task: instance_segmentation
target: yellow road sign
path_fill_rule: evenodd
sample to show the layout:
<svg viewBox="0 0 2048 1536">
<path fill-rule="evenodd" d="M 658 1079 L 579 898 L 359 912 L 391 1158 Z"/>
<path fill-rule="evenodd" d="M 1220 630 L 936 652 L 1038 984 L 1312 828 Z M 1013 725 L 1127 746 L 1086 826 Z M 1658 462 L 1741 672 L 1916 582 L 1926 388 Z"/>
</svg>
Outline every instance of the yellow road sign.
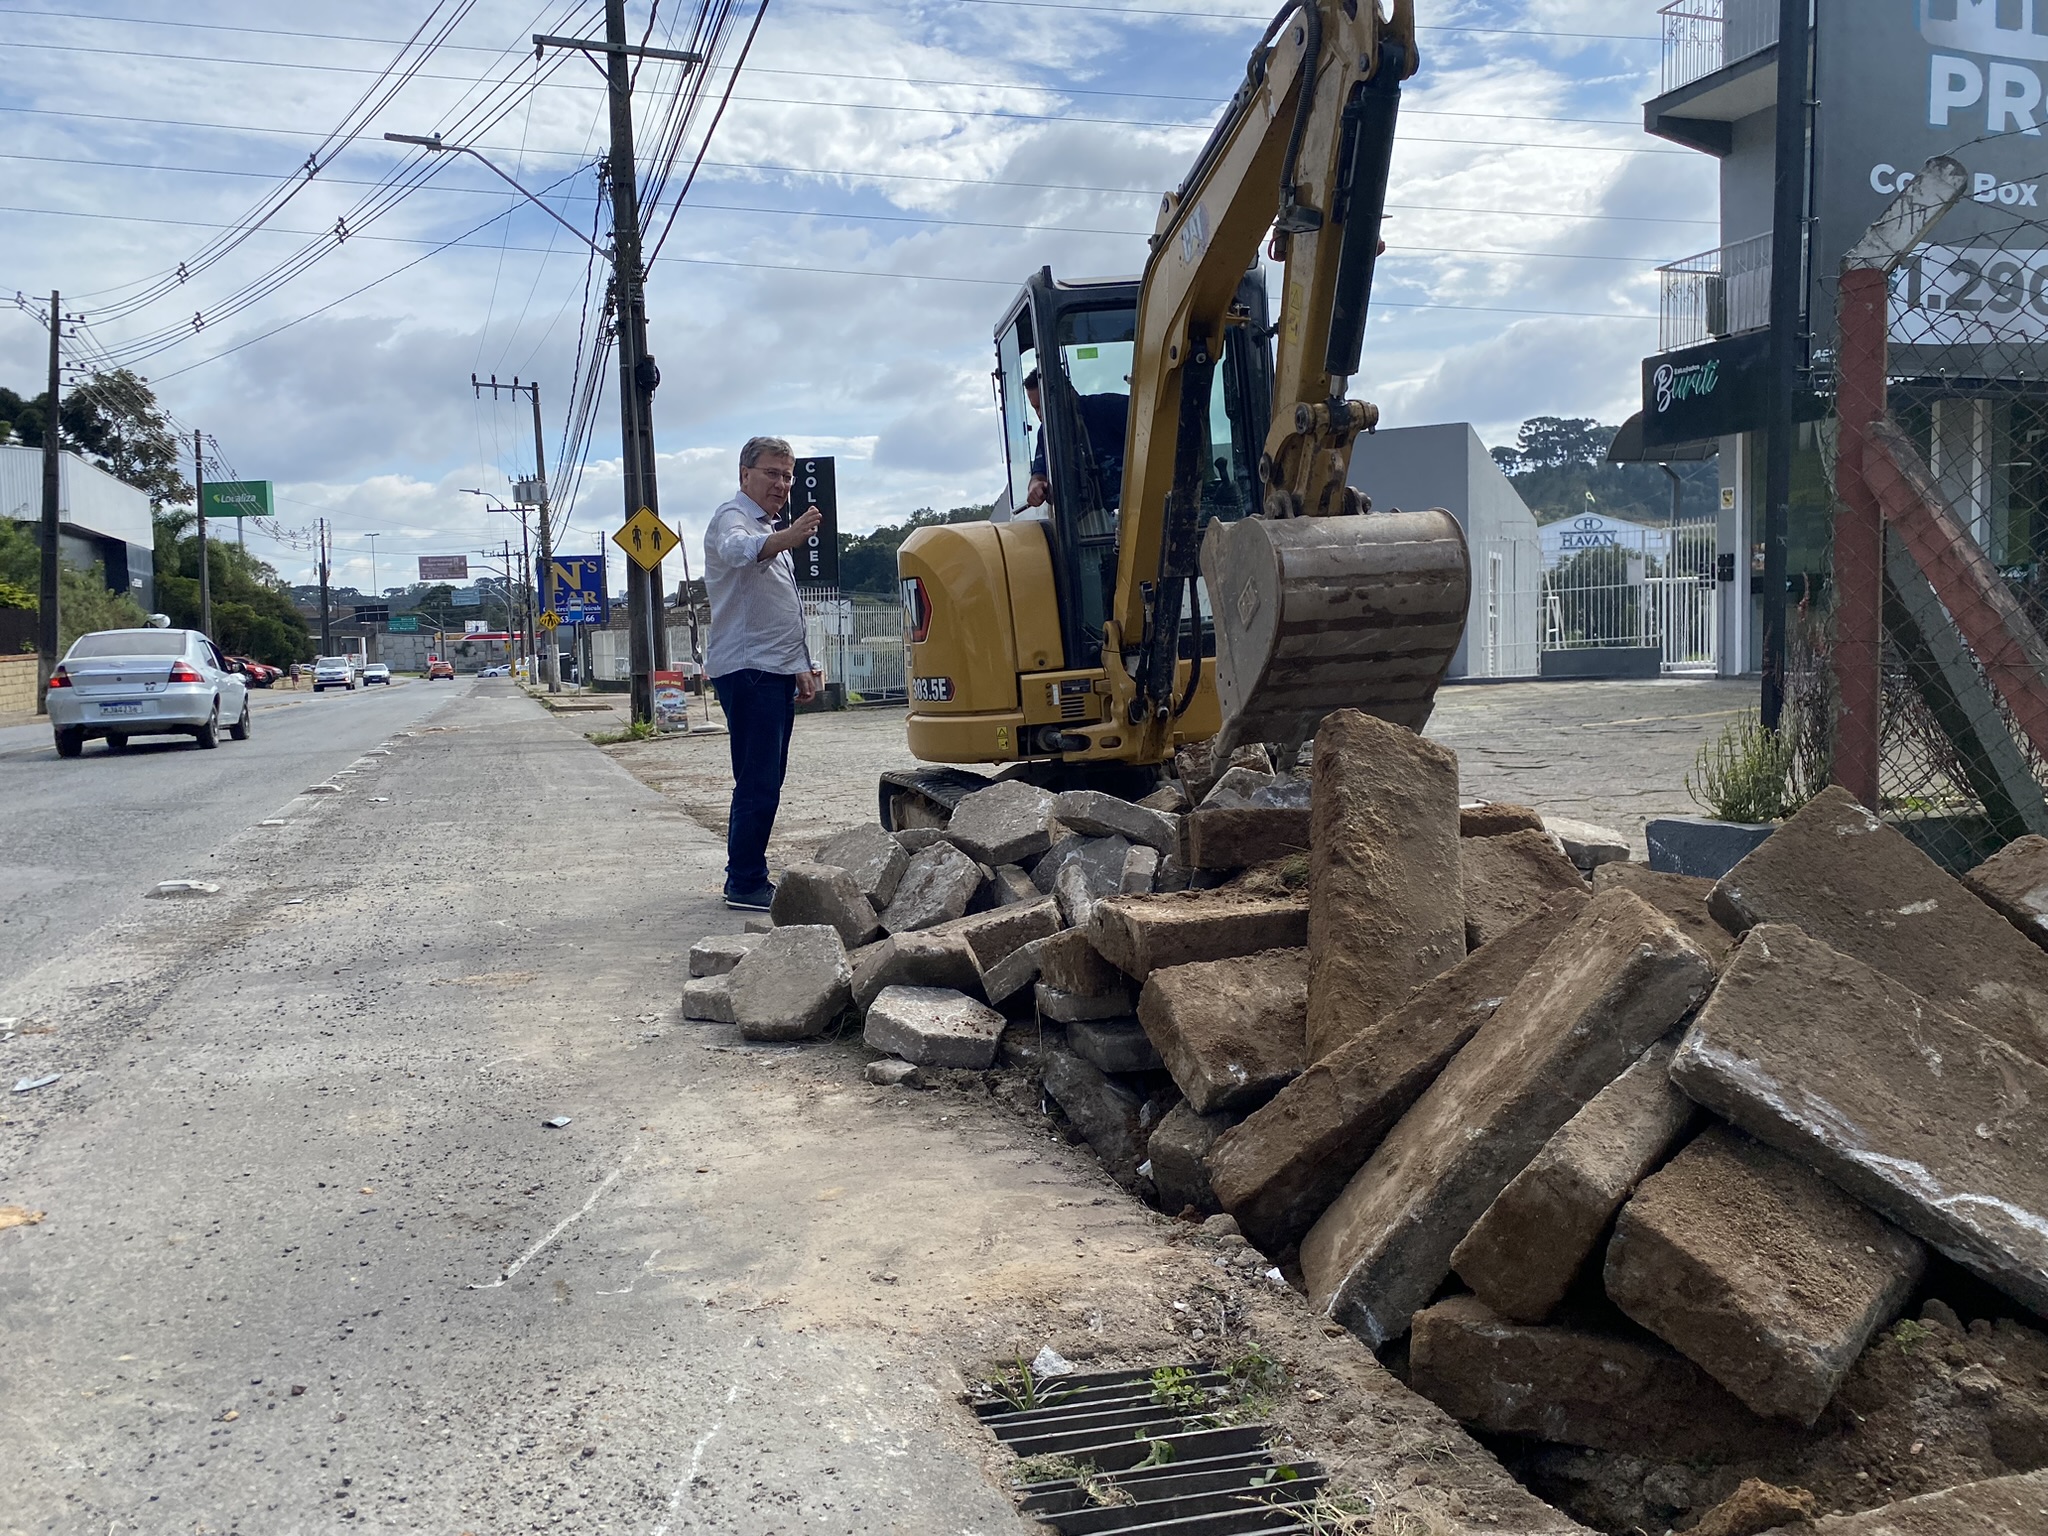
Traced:
<svg viewBox="0 0 2048 1536">
<path fill-rule="evenodd" d="M 538 621 L 544 630 L 553 631 L 561 622 L 559 617 L 552 609 L 543 611 L 539 616 Z"/>
<path fill-rule="evenodd" d="M 612 538 L 635 563 L 648 570 L 654 569 L 679 542 L 677 535 L 651 510 L 643 505 Z"/>
</svg>

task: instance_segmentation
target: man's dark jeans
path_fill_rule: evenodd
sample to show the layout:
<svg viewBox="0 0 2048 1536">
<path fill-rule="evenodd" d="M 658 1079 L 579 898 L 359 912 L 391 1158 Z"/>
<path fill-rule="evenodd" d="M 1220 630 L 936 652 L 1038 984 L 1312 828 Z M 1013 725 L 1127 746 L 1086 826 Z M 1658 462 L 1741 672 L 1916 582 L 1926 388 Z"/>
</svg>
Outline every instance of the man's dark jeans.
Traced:
<svg viewBox="0 0 2048 1536">
<path fill-rule="evenodd" d="M 729 816 L 726 894 L 736 896 L 755 894 L 769 883 L 765 854 L 779 806 L 795 712 L 795 676 L 748 669 L 711 679 L 726 719 L 735 784 Z"/>
</svg>

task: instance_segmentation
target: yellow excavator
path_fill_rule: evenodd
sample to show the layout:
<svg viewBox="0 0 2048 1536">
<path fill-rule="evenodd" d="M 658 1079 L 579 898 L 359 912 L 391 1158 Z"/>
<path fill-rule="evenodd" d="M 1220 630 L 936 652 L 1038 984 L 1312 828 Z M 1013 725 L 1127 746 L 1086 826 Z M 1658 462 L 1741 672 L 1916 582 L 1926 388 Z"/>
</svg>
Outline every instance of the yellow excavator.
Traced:
<svg viewBox="0 0 2048 1536">
<path fill-rule="evenodd" d="M 1164 198 L 1140 280 L 1070 282 L 1035 273 L 997 326 L 995 382 L 1010 482 L 990 521 L 919 529 L 898 552 L 910 668 L 909 747 L 928 765 L 1007 765 L 1006 778 L 1143 795 L 1180 746 L 1209 741 L 1217 762 L 1239 744 L 1267 742 L 1286 763 L 1329 711 L 1352 706 L 1420 730 L 1464 629 L 1470 578 L 1465 537 L 1445 511 L 1378 512 L 1346 479 L 1355 438 L 1377 426 L 1378 408 L 1345 395 L 1361 358 L 1401 88 L 1417 66 L 1412 0 L 1291 0 L 1268 26 L 1230 103 L 1180 188 Z M 885 827 L 915 821 L 918 800 L 943 813 L 985 778 L 942 767 L 884 776 L 880 802 Z M 1273 320 L 1257 255 L 1263 241 L 1283 274 Z"/>
</svg>

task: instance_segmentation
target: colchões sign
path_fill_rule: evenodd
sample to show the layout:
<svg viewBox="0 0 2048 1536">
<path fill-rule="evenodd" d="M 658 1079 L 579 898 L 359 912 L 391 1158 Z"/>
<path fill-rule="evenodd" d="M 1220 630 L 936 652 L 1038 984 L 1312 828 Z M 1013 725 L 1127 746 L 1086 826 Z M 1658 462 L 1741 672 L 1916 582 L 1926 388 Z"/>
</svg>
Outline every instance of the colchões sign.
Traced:
<svg viewBox="0 0 2048 1536">
<path fill-rule="evenodd" d="M 793 521 L 814 505 L 822 511 L 822 523 L 809 540 L 792 552 L 795 564 L 794 581 L 800 587 L 837 587 L 839 579 L 835 460 L 832 456 L 798 457 L 795 462 L 795 478 L 785 517 Z"/>
</svg>

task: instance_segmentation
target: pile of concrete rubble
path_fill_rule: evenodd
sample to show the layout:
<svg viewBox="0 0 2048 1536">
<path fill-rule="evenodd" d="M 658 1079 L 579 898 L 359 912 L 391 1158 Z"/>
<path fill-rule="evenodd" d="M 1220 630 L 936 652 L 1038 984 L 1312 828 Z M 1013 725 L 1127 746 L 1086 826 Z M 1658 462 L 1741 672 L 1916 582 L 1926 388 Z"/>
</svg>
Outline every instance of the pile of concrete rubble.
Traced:
<svg viewBox="0 0 2048 1536">
<path fill-rule="evenodd" d="M 1685 1460 L 1732 1460 L 1812 1431 L 1865 1351 L 1925 1289 L 1931 1262 L 2009 1300 L 2008 1313 L 2048 1313 L 2048 839 L 2024 838 L 1959 882 L 1839 790 L 1823 792 L 1717 884 L 1648 870 L 1600 836 L 1564 836 L 1526 807 L 1460 805 L 1455 756 L 1403 729 L 1346 711 L 1323 723 L 1306 776 L 1275 772 L 1260 748 L 1220 765 L 1183 753 L 1174 781 L 1140 803 L 1007 781 L 965 796 L 943 828 L 847 831 L 783 874 L 770 931 L 704 941 L 693 953 L 684 1013 L 733 1023 L 756 1040 L 819 1037 L 856 1010 L 880 1082 L 929 1068 L 1021 1067 L 1120 1182 L 1178 1216 L 1225 1212 L 1315 1306 L 1397 1362 L 1415 1388 L 1485 1436 Z M 2048 1418 L 2009 1441 L 1998 1471 L 2048 1466 Z"/>
</svg>

